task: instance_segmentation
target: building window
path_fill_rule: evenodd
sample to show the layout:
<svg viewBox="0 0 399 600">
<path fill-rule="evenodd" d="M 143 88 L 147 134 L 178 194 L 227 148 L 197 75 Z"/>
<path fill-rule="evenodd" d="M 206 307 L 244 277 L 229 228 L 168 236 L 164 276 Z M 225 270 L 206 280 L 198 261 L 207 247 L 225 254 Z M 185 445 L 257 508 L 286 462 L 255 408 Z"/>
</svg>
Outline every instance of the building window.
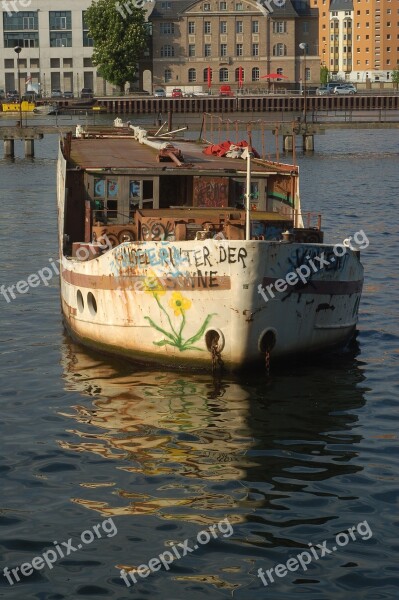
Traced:
<svg viewBox="0 0 399 600">
<path fill-rule="evenodd" d="M 253 43 L 252 46 L 252 56 L 259 56 L 259 44 L 257 43 Z"/>
<path fill-rule="evenodd" d="M 161 22 L 160 25 L 160 34 L 163 35 L 169 35 L 174 34 L 174 23 L 170 22 Z"/>
<path fill-rule="evenodd" d="M 236 34 L 240 34 L 243 33 L 243 21 L 236 21 Z"/>
<path fill-rule="evenodd" d="M 30 11 L 10 12 L 3 12 L 3 25 L 4 31 L 8 31 L 33 30 L 38 30 L 38 25 L 37 12 Z"/>
<path fill-rule="evenodd" d="M 311 80 L 311 69 L 307 67 L 305 70 L 305 81 L 307 81 L 307 82 Z"/>
<path fill-rule="evenodd" d="M 236 57 L 243 56 L 243 45 L 242 43 L 238 43 L 237 45 L 236 43 Z"/>
<path fill-rule="evenodd" d="M 259 22 L 257 21 L 252 21 L 252 33 L 255 34 L 259 33 Z"/>
<path fill-rule="evenodd" d="M 211 22 L 209 21 L 205 21 L 204 24 L 204 34 L 211 34 Z"/>
<path fill-rule="evenodd" d="M 211 10 L 211 6 L 210 3 L 205 3 L 203 6 L 203 10 L 205 11 L 209 11 Z"/>
<path fill-rule="evenodd" d="M 211 55 L 211 44 L 205 44 L 204 47 L 204 56 L 206 57 L 210 57 Z"/>
<path fill-rule="evenodd" d="M 191 34 L 195 34 L 195 22 L 189 21 L 188 24 L 188 33 Z"/>
<path fill-rule="evenodd" d="M 273 45 L 273 56 L 286 56 L 287 54 L 287 48 L 285 44 L 280 43 Z"/>
<path fill-rule="evenodd" d="M 243 9 L 243 3 L 241 2 L 239 2 L 235 4 L 235 10 L 238 11 L 242 11 Z"/>
<path fill-rule="evenodd" d="M 174 46 L 170 45 L 165 45 L 161 47 L 161 57 L 174 57 Z"/>
<path fill-rule="evenodd" d="M 161 9 L 168 10 L 172 9 L 171 8 L 171 2 L 169 1 L 162 1 L 161 4 Z"/>
<path fill-rule="evenodd" d="M 219 71 L 219 81 L 222 82 L 228 82 L 229 80 L 229 73 L 227 68 L 221 68 Z"/>
<path fill-rule="evenodd" d="M 227 2 L 223 1 L 219 3 L 219 10 L 222 11 L 226 11 L 227 9 Z"/>
<path fill-rule="evenodd" d="M 34 32 L 30 33 L 26 32 L 17 32 L 13 33 L 4 33 L 4 48 L 14 48 L 18 46 L 25 48 L 35 48 L 39 47 L 39 39 L 38 32 Z"/>
<path fill-rule="evenodd" d="M 227 22 L 225 21 L 220 21 L 220 34 L 226 34 L 227 32 Z"/>
<path fill-rule="evenodd" d="M 189 58 L 190 57 L 195 57 L 195 44 L 189 44 L 188 51 Z"/>
<path fill-rule="evenodd" d="M 208 82 L 208 68 L 205 68 L 203 71 L 203 80 L 204 82 Z M 213 72 L 211 68 L 210 71 L 210 79 L 212 83 L 212 80 Z"/>
<path fill-rule="evenodd" d="M 239 67 L 235 69 L 235 82 L 239 82 L 240 78 L 239 76 L 240 68 L 241 67 Z M 245 72 L 243 68 L 242 69 L 242 77 L 241 81 L 243 82 L 245 79 Z"/>
<path fill-rule="evenodd" d="M 190 68 L 188 71 L 188 81 L 191 83 L 196 82 L 196 69 L 194 68 Z"/>
<path fill-rule="evenodd" d="M 164 74 L 164 80 L 166 84 L 172 80 L 172 73 L 170 69 L 165 69 Z"/>
<path fill-rule="evenodd" d="M 94 43 L 92 38 L 89 35 L 89 29 L 88 25 L 85 21 L 85 17 L 86 11 L 82 11 L 82 21 L 83 41 L 83 47 L 93 47 Z"/>
<path fill-rule="evenodd" d="M 286 33 L 287 29 L 286 27 L 287 23 L 286 21 L 274 21 L 273 24 L 273 33 Z"/>
<path fill-rule="evenodd" d="M 283 68 L 277 68 L 276 71 L 277 74 L 279 75 L 283 75 Z"/>
<path fill-rule="evenodd" d="M 252 67 L 252 80 L 253 82 L 261 80 L 260 79 L 260 72 L 258 67 L 254 67 L 253 69 Z"/>
<path fill-rule="evenodd" d="M 50 30 L 58 30 L 63 29 L 71 30 L 72 26 L 71 11 L 49 11 L 49 26 Z"/>
<path fill-rule="evenodd" d="M 59 32 L 51 31 L 50 34 L 50 47 L 72 47 L 72 32 L 68 31 Z"/>
<path fill-rule="evenodd" d="M 224 57 L 227 56 L 227 44 L 223 43 L 224 44 L 220 44 L 220 57 Z"/>
</svg>

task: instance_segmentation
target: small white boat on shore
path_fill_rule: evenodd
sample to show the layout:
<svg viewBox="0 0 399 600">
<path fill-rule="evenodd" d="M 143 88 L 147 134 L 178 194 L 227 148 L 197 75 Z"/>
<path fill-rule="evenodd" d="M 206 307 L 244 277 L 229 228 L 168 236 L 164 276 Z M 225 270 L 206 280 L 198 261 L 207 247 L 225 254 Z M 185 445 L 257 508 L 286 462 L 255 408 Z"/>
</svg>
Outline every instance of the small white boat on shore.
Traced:
<svg viewBox="0 0 399 600">
<path fill-rule="evenodd" d="M 34 107 L 33 111 L 35 114 L 44 115 L 54 115 L 58 113 L 59 112 L 59 108 L 57 104 L 36 104 L 35 109 Z"/>
<path fill-rule="evenodd" d="M 258 159 L 242 147 L 235 147 L 222 156 L 213 155 L 219 150 L 191 140 L 164 140 L 137 127 L 127 126 L 112 130 L 77 130 L 76 137 L 69 134 L 61 141 L 58 165 L 58 197 L 62 308 L 66 325 L 73 337 L 88 346 L 144 362 L 180 367 L 210 369 L 222 364 L 232 370 L 295 354 L 325 350 L 345 343 L 355 332 L 364 273 L 359 252 L 355 248 L 324 243 L 319 220 L 304 227 L 299 195 L 298 170 L 295 166 Z"/>
</svg>

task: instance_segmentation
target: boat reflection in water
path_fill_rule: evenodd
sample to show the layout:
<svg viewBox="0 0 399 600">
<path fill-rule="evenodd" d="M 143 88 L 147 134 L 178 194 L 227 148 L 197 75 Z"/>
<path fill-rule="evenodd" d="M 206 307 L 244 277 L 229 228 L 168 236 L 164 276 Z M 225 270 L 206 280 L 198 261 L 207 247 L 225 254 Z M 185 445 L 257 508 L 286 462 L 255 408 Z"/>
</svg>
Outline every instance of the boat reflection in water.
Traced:
<svg viewBox="0 0 399 600">
<path fill-rule="evenodd" d="M 182 518 L 199 523 L 215 522 L 202 514 L 202 510 L 234 511 L 238 498 L 245 496 L 245 488 L 238 484 L 233 493 L 207 493 L 205 481 L 238 481 L 245 478 L 246 469 L 252 464 L 245 453 L 255 444 L 246 421 L 249 409 L 250 392 L 235 382 L 220 382 L 205 374 L 182 374 L 175 372 L 141 371 L 132 373 L 130 365 L 124 372 L 112 363 L 69 342 L 64 347 L 63 363 L 67 388 L 95 397 L 92 410 L 80 405 L 75 407 L 76 413 L 68 415 L 81 422 L 101 430 L 95 434 L 92 430 L 87 436 L 82 432 L 74 432 L 84 439 L 77 444 L 61 443 L 65 449 L 93 453 L 118 461 L 118 469 L 142 476 L 174 482 L 161 487 L 163 491 L 169 490 L 167 499 L 163 495 L 157 500 L 151 495 L 120 490 L 119 494 L 124 501 L 124 506 L 110 508 L 101 503 L 88 503 L 82 499 L 74 500 L 108 515 L 155 513 L 164 518 Z M 180 497 L 170 498 L 172 488 Z M 241 520 L 237 514 L 232 520 Z M 151 488 L 148 478 L 145 485 Z M 189 507 L 189 512 L 184 512 L 184 507 Z M 183 512 L 175 512 L 179 506 Z"/>
<path fill-rule="evenodd" d="M 81 453 L 80 463 L 90 474 L 91 480 L 79 483 L 86 492 L 72 501 L 108 517 L 115 517 L 126 530 L 126 545 L 123 540 L 125 529 L 117 541 L 125 549 L 111 559 L 118 568 L 131 568 L 146 556 L 155 556 L 167 529 L 173 529 L 173 540 L 180 541 L 227 516 L 234 529 L 234 535 L 204 557 L 201 567 L 186 556 L 185 571 L 174 582 L 190 581 L 231 590 L 248 584 L 260 587 L 253 570 L 260 559 L 276 563 L 295 548 L 306 548 L 310 539 L 323 540 L 339 531 L 341 515 L 358 496 L 349 476 L 362 470 L 355 446 L 362 439 L 355 428 L 358 421 L 356 410 L 364 405 L 363 375 L 355 359 L 347 358 L 346 363 L 304 367 L 288 373 L 254 377 L 250 384 L 231 378 L 215 382 L 210 375 L 152 371 L 132 371 L 132 366 L 118 364 L 75 345 L 65 338 L 62 361 L 66 390 L 93 398 L 91 404 L 84 400 L 63 414 L 78 424 L 60 444 L 69 453 Z M 141 556 L 134 555 L 130 541 L 139 531 L 141 536 Z M 218 563 L 223 556 L 223 569 Z"/>
</svg>

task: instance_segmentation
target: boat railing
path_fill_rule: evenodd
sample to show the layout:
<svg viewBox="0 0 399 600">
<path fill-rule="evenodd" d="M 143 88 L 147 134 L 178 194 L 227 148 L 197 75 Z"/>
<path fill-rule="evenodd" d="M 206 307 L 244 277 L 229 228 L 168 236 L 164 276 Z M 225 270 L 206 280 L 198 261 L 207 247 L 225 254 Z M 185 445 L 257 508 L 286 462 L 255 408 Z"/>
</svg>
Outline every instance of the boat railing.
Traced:
<svg viewBox="0 0 399 600">
<path fill-rule="evenodd" d="M 309 211 L 295 211 L 297 217 L 302 217 L 303 222 L 305 228 L 309 229 L 313 228 L 316 229 L 321 230 L 321 225 L 322 215 L 318 213 Z"/>
</svg>

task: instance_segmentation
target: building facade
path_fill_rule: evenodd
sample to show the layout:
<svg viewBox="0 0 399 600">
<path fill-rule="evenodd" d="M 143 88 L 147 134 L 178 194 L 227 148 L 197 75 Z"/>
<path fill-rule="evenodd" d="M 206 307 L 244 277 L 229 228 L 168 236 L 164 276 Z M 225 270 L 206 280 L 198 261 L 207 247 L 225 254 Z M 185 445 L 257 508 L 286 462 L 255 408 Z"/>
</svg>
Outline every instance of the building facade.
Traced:
<svg viewBox="0 0 399 600">
<path fill-rule="evenodd" d="M 397 68 L 399 57 L 399 0 L 311 0 L 312 7 L 319 10 L 319 42 L 321 61 L 327 67 L 334 78 L 345 79 L 355 82 L 379 81 L 384 82 L 390 81 L 392 70 Z"/>
<path fill-rule="evenodd" d="M 319 82 L 320 60 L 318 54 L 318 27 L 317 10 L 311 9 L 308 0 L 288 0 L 280 7 L 281 1 L 268 0 L 269 11 L 255 0 L 157 0 L 145 4 L 148 19 L 152 28 L 152 47 L 139 66 L 140 79 L 135 85 L 150 92 L 158 86 L 199 86 L 204 90 L 218 90 L 221 84 L 229 84 L 235 90 L 239 83 L 247 90 L 282 85 L 297 89 L 304 81 L 315 84 Z M 69 0 L 67 10 L 54 10 L 54 3 L 49 0 L 24 0 L 23 7 L 20 0 L 1 2 L 0 35 L 0 88 L 7 91 L 18 90 L 18 70 L 20 89 L 25 92 L 27 81 L 47 98 L 55 89 L 80 95 L 81 88 L 91 88 L 97 96 L 117 93 L 118 89 L 101 78 L 92 62 L 93 44 L 85 20 L 85 11 L 92 0 Z M 17 45 L 21 47 L 19 58 L 14 49 Z"/>
<path fill-rule="evenodd" d="M 82 88 L 91 88 L 98 94 L 111 93 L 113 87 L 98 76 L 92 61 L 93 43 L 88 34 L 88 29 L 84 21 L 85 9 L 90 5 L 90 1 L 69 0 L 67 10 L 54 10 L 54 3 L 49 0 L 32 0 L 24 3 L 25 7 L 16 0 L 12 5 L 4 3 L 0 4 L 3 8 L 0 21 L 0 88 L 7 90 L 18 90 L 17 55 L 13 49 L 20 45 L 19 64 L 21 91 L 25 91 L 27 80 L 35 88 L 39 87 L 44 96 L 50 96 L 52 90 L 71 91 L 78 96 Z M 15 7 L 22 10 L 15 11 Z"/>
<path fill-rule="evenodd" d="M 295 88 L 306 75 L 306 82 L 319 83 L 320 63 L 317 40 L 318 31 L 317 12 L 311 10 L 307 2 L 286 1 L 283 7 L 273 6 L 273 12 L 267 13 L 256 0 L 162 0 L 156 2 L 150 17 L 153 30 L 153 85 L 179 86 L 190 85 L 215 90 L 222 84 L 230 84 L 234 90 L 241 82 L 244 89 L 264 88 L 274 82 Z M 266 77 L 271 74 L 282 75 L 281 80 Z M 299 47 L 299 43 L 306 44 L 306 51 Z"/>
</svg>

